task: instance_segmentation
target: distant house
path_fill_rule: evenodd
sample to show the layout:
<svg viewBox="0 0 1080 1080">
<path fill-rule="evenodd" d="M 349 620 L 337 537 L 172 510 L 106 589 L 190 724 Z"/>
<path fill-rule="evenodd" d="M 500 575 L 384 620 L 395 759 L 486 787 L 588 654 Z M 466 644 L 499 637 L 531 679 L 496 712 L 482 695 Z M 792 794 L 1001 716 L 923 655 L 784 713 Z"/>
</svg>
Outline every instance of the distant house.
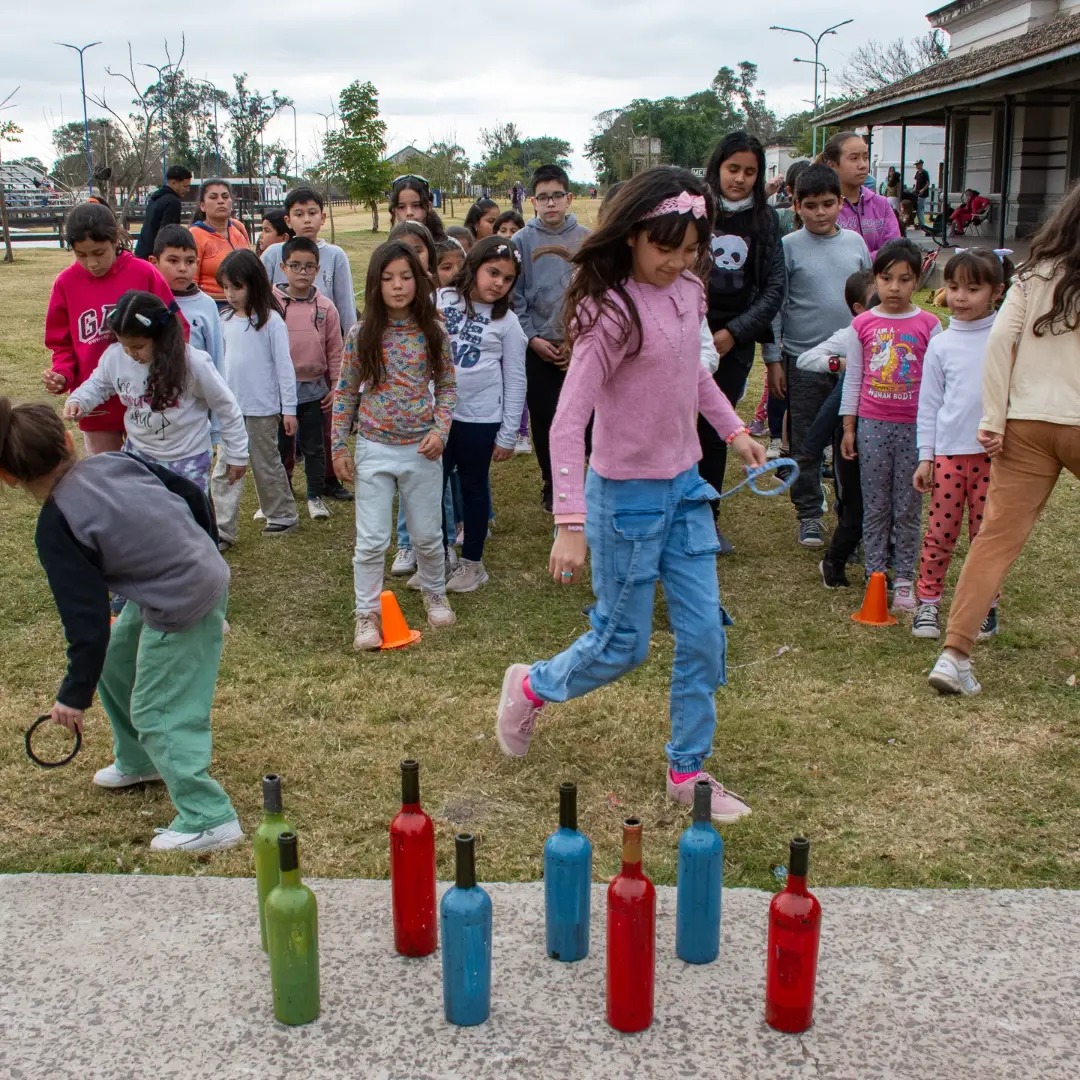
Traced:
<svg viewBox="0 0 1080 1080">
<path fill-rule="evenodd" d="M 421 160 L 419 161 L 429 160 L 429 156 L 410 144 L 390 155 L 385 159 L 387 163 L 397 166 L 405 166 L 414 161 Z"/>
<path fill-rule="evenodd" d="M 1001 241 L 1030 236 L 1080 173 L 1080 0 L 957 0 L 928 14 L 929 24 L 950 34 L 949 57 L 916 74 L 816 118 L 818 125 L 866 127 L 871 141 L 871 156 L 882 126 L 901 128 L 900 159 L 907 179 L 915 153 L 906 142 L 908 131 L 916 125 L 933 125 L 944 129 L 943 157 L 936 179 L 952 207 L 958 204 L 965 188 L 975 188 L 992 201 L 991 232 Z"/>
<path fill-rule="evenodd" d="M 765 159 L 765 177 L 766 181 L 778 176 L 784 177 L 791 162 L 798 159 L 799 155 L 795 153 L 794 147 L 789 145 L 771 144 L 764 147 Z"/>
</svg>

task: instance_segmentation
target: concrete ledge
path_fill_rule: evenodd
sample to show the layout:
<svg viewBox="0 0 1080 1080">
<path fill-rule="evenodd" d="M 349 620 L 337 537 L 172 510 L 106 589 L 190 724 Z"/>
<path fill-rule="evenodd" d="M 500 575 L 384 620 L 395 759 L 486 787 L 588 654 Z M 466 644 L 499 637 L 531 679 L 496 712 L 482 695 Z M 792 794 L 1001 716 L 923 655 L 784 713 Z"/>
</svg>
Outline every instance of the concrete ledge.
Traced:
<svg viewBox="0 0 1080 1080">
<path fill-rule="evenodd" d="M 0 931 L 5 961 L 0 996 L 0 1076 L 14 1080 L 337 1078 L 372 1080 L 475 1080 L 551 1078 L 823 1078 L 933 1080 L 963 1077 L 1032 1079 L 1074 1076 L 1080 1063 L 1080 894 L 1045 891 L 912 891 L 821 888 L 824 923 L 815 1027 L 802 1037 L 778 1035 L 762 1022 L 767 893 L 738 889 L 725 891 L 721 956 L 714 965 L 694 968 L 674 958 L 675 890 L 659 888 L 656 1021 L 645 1034 L 621 1037 L 604 1022 L 604 887 L 595 887 L 591 955 L 576 966 L 550 962 L 544 957 L 542 885 L 491 885 L 495 923 L 492 1017 L 482 1028 L 456 1029 L 443 1022 L 439 957 L 406 961 L 392 952 L 388 883 L 356 880 L 312 880 L 320 905 L 322 1018 L 306 1028 L 288 1029 L 273 1021 L 266 961 L 259 947 L 253 880 L 136 876 L 26 875 L 0 877 Z"/>
</svg>

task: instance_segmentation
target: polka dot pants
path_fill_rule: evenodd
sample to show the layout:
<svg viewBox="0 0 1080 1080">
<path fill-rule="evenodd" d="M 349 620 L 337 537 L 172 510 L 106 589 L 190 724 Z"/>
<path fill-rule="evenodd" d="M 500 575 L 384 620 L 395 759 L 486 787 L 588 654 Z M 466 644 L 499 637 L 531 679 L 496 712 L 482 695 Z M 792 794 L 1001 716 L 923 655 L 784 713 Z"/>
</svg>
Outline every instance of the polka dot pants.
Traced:
<svg viewBox="0 0 1080 1080">
<path fill-rule="evenodd" d="M 938 603 L 942 596 L 944 582 L 955 546 L 960 536 L 966 507 L 969 539 L 974 541 L 983 521 L 990 478 L 990 459 L 984 454 L 937 456 L 934 461 L 934 478 L 926 530 L 923 541 L 917 595 L 921 603 Z"/>
<path fill-rule="evenodd" d="M 890 534 L 894 544 L 894 568 L 896 581 L 913 581 L 918 554 L 921 528 L 922 496 L 912 485 L 912 478 L 918 463 L 915 423 L 892 423 L 860 417 L 857 432 L 857 447 L 863 503 L 863 540 L 866 572 L 886 572 Z"/>
</svg>

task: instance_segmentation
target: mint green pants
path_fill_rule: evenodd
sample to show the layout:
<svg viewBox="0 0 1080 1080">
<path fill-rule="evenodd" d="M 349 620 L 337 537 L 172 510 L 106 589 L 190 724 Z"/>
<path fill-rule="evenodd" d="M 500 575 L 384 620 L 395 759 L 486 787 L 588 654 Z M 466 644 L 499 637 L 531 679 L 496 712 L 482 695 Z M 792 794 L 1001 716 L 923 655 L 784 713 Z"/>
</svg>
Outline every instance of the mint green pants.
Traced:
<svg viewBox="0 0 1080 1080">
<path fill-rule="evenodd" d="M 197 833 L 236 819 L 237 815 L 224 789 L 208 775 L 212 752 L 210 716 L 223 644 L 223 626 L 228 597 L 225 592 L 211 611 L 195 625 L 181 632 L 165 633 L 145 627 L 137 604 L 129 601 L 114 624 L 98 691 L 113 730 L 116 767 L 123 773 L 137 775 L 156 770 L 164 780 L 177 814 L 170 827 L 178 832 Z"/>
</svg>

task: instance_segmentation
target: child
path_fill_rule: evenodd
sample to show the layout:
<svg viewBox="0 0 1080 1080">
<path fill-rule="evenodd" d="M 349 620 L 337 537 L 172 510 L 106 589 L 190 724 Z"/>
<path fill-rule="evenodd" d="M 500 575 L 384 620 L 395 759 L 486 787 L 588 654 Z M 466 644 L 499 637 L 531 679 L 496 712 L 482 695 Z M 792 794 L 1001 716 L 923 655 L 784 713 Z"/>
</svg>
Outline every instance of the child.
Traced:
<svg viewBox="0 0 1080 1080">
<path fill-rule="evenodd" d="M 537 169 L 532 177 L 533 203 L 538 214 L 512 240 L 522 255 L 522 269 L 515 285 L 514 308 L 528 339 L 528 350 L 526 355 L 527 403 L 530 415 L 534 448 L 542 476 L 541 504 L 552 513 L 552 476 L 549 443 L 549 431 L 556 411 L 568 364 L 561 314 L 563 299 L 570 282 L 571 268 L 566 260 L 538 249 L 559 246 L 569 254 L 575 252 L 589 233 L 569 210 L 573 200 L 566 171 L 556 165 L 544 165 Z"/>
<path fill-rule="evenodd" d="M 245 474 L 248 457 L 248 439 L 239 405 L 206 352 L 186 345 L 176 320 L 161 300 L 152 294 L 133 290 L 122 295 L 110 316 L 108 325 L 116 340 L 103 354 L 92 376 L 69 396 L 62 415 L 67 419 L 78 419 L 115 394 L 125 407 L 126 452 L 177 473 L 196 485 L 205 494 L 209 494 L 211 451 L 209 410 L 214 410 L 219 427 L 228 482 L 233 484 Z"/>
<path fill-rule="evenodd" d="M 782 238 L 786 275 L 786 295 L 774 326 L 774 338 L 783 345 L 779 355 L 766 353 L 770 396 L 787 399 L 791 453 L 801 468 L 790 494 L 798 519 L 797 541 L 803 547 L 818 548 L 824 545 L 822 522 L 821 454 L 811 458 L 801 449 L 820 409 L 835 387 L 836 375 L 799 371 L 796 358 L 851 321 L 842 285 L 853 272 L 871 267 L 866 245 L 858 235 L 836 226 L 840 207 L 840 183 L 835 172 L 823 166 L 809 166 L 796 179 L 795 207 L 804 227 Z"/>
<path fill-rule="evenodd" d="M 433 207 L 429 185 L 425 178 L 412 174 L 406 174 L 395 179 L 392 183 L 390 201 L 390 218 L 395 224 L 407 221 L 413 221 L 426 226 L 435 241 L 444 240 L 447 234 L 440 217 Z"/>
<path fill-rule="evenodd" d="M 524 219 L 520 213 L 515 210 L 508 210 L 499 215 L 495 223 L 494 231 L 496 235 L 509 238 L 525 227 Z"/>
<path fill-rule="evenodd" d="M 446 228 L 446 234 L 448 238 L 455 239 L 462 247 L 466 254 L 470 251 L 475 241 L 474 237 L 470 230 L 462 226 L 453 225 Z"/>
<path fill-rule="evenodd" d="M 107 324 L 108 316 L 120 297 L 131 289 L 150 291 L 162 300 L 187 331 L 170 288 L 156 268 L 121 249 L 119 227 L 110 208 L 93 202 L 75 207 L 67 216 L 64 231 L 76 261 L 58 275 L 52 287 L 45 323 L 45 345 L 52 353 L 52 367 L 42 373 L 45 390 L 56 395 L 74 390 L 92 376 L 101 356 L 112 341 Z M 124 405 L 114 397 L 107 398 L 98 409 L 78 421 L 87 454 L 120 450 L 124 439 Z"/>
<path fill-rule="evenodd" d="M 985 353 L 998 305 L 1006 286 L 1004 266 L 993 252 L 972 248 L 952 257 L 944 271 L 951 318 L 948 328 L 930 344 L 926 354 L 917 417 L 918 466 L 913 479 L 914 487 L 923 494 L 933 493 L 923 544 L 916 592 L 919 605 L 914 616 L 912 634 L 917 637 L 937 639 L 940 635 L 938 612 L 945 579 L 967 506 L 969 539 L 974 540 L 982 523 L 990 477 L 990 459 L 978 443 L 979 418 L 982 414 L 982 378 Z M 998 629 L 996 601 L 983 621 L 978 640 L 988 640 Z"/>
<path fill-rule="evenodd" d="M 391 538 L 393 495 L 397 487 L 406 515 L 418 566 L 428 623 L 433 627 L 450 627 L 456 619 L 446 597 L 442 517 L 443 471 L 439 460 L 447 439 L 456 399 L 454 372 L 435 305 L 433 287 L 411 247 L 402 242 L 387 242 L 373 251 L 368 268 L 363 317 L 347 338 L 333 409 L 333 463 L 340 481 L 355 481 L 356 535 L 354 570 L 356 628 L 353 647 L 359 651 L 380 649 L 382 642 L 380 607 L 385 555 Z M 348 447 L 354 420 L 358 420 L 354 465 Z"/>
<path fill-rule="evenodd" d="M 886 572 L 890 537 L 894 546 L 895 583 L 892 606 L 894 611 L 915 611 L 913 583 L 920 536 L 922 495 L 911 482 L 919 459 L 915 428 L 924 356 L 930 340 L 942 331 L 938 318 L 910 302 L 921 273 L 921 251 L 909 240 L 895 240 L 882 247 L 872 265 L 880 304 L 855 318 L 851 326 L 862 348 L 848 359 L 839 414 L 844 418 L 843 457 L 850 461 L 859 456 L 863 512 L 863 537 L 866 573 Z"/>
<path fill-rule="evenodd" d="M 424 272 L 434 284 L 437 280 L 436 273 L 438 258 L 436 245 L 431 233 L 424 224 L 414 220 L 405 220 L 394 226 L 389 232 L 387 242 L 402 242 L 412 248 L 418 259 Z M 444 241 L 448 238 L 444 236 Z"/>
<path fill-rule="evenodd" d="M 496 223 L 500 216 L 498 204 L 489 198 L 480 198 L 469 209 L 465 218 L 464 225 L 474 240 L 479 240 L 494 234 Z"/>
<path fill-rule="evenodd" d="M 699 410 L 748 465 L 764 463 L 764 455 L 701 363 L 700 325 L 707 309 L 703 283 L 689 271 L 708 253 L 714 212 L 710 189 L 685 170 L 658 166 L 634 176 L 572 259 L 577 268 L 566 295 L 565 320 L 573 358 L 551 435 L 556 485 L 557 532 L 548 567 L 555 581 L 566 586 L 580 580 L 588 543 L 596 603 L 590 614 L 591 629 L 552 660 L 507 668 L 498 708 L 495 734 L 504 753 L 520 757 L 527 752 L 538 713 L 549 702 L 568 700 L 610 683 L 643 662 L 648 655 L 656 581 L 662 582 L 675 638 L 666 794 L 677 803 L 692 803 L 695 780 L 711 781 L 713 818 L 734 822 L 750 809 L 703 770 L 716 724 L 714 693 L 725 680 L 725 619 L 718 592 L 715 558 L 718 546 L 708 503 L 718 494 L 699 477 L 696 419 Z M 594 446 L 584 487 L 586 424 L 594 413 Z"/>
<path fill-rule="evenodd" d="M 311 237 L 300 235 L 282 245 L 282 269 L 287 281 L 275 288 L 276 299 L 283 309 L 289 342 L 289 351 L 296 375 L 296 416 L 298 439 L 286 435 L 283 425 L 279 430 L 279 450 L 290 481 L 296 441 L 303 456 L 307 486 L 306 497 L 309 516 L 317 520 L 329 519 L 330 513 L 323 499 L 325 488 L 325 464 L 323 438 L 323 416 L 330 411 L 341 367 L 342 341 L 339 318 L 333 303 L 312 284 L 319 274 L 321 249 Z"/>
<path fill-rule="evenodd" d="M 293 229 L 288 225 L 285 208 L 273 208 L 264 211 L 260 225 L 260 235 L 255 252 L 261 256 L 273 245 L 283 243 L 295 236 Z"/>
<path fill-rule="evenodd" d="M 167 225 L 159 231 L 149 260 L 159 271 L 172 291 L 173 297 L 190 328 L 189 345 L 208 354 L 220 373 L 223 362 L 223 344 L 220 319 L 217 304 L 194 283 L 197 267 L 197 248 L 191 232 L 183 225 Z"/>
<path fill-rule="evenodd" d="M 457 240 L 450 237 L 436 245 L 437 272 L 440 288 L 450 287 L 465 265 L 465 251 Z"/>
<path fill-rule="evenodd" d="M 865 186 L 869 171 L 869 151 L 865 140 L 855 132 L 843 131 L 834 135 L 826 142 L 822 152 L 822 161 L 837 173 L 842 192 L 843 201 L 838 220 L 839 227 L 857 232 L 864 239 L 872 260 L 884 244 L 900 237 L 899 222 L 887 199 Z"/>
<path fill-rule="evenodd" d="M 972 671 L 970 657 L 979 628 L 1055 486 L 1063 467 L 1080 478 L 1080 184 L 1074 184 L 1032 240 L 1031 250 L 996 319 L 987 346 L 983 378 L 983 415 L 978 425 L 978 444 L 993 461 L 984 519 L 967 555 L 950 611 L 944 649 L 931 674 L 929 683 L 941 693 L 977 694 L 981 688 Z"/>
<path fill-rule="evenodd" d="M 258 257 L 248 249 L 231 253 L 218 269 L 219 284 L 231 308 L 222 318 L 226 381 L 240 405 L 249 439 L 249 458 L 260 506 L 267 520 L 261 535 L 271 538 L 296 531 L 298 520 L 294 497 L 278 451 L 278 427 L 283 426 L 287 437 L 296 435 L 296 376 L 290 356 L 288 331 Z M 227 463 L 220 450 L 212 474 L 211 486 L 223 551 L 237 542 L 239 504 L 243 489 L 243 479 L 231 484 L 227 479 Z"/>
<path fill-rule="evenodd" d="M 491 460 L 506 461 L 513 455 L 525 394 L 525 337 L 515 314 L 509 309 L 509 295 L 520 269 L 520 253 L 505 238 L 490 236 L 476 243 L 455 287 L 440 291 L 437 305 L 445 320 L 456 376 L 458 398 L 443 457 L 444 476 L 448 482 L 454 468 L 459 473 L 463 507 L 464 537 L 461 559 L 445 585 L 450 592 L 473 592 L 489 580 L 482 560 L 491 507 L 489 477 Z"/>
<path fill-rule="evenodd" d="M 229 307 L 218 280 L 217 272 L 223 260 L 233 251 L 249 249 L 249 239 L 245 228 L 239 220 L 232 217 L 232 200 L 230 184 L 222 179 L 210 179 L 203 182 L 199 191 L 198 206 L 203 218 L 192 223 L 191 230 L 197 246 L 197 258 L 196 281 L 199 287 L 217 303 L 220 312 L 227 312 Z"/>
<path fill-rule="evenodd" d="M 861 343 L 850 327 L 836 333 L 818 346 L 798 357 L 797 365 L 800 371 L 840 374 L 840 380 L 824 404 L 807 435 L 805 445 L 807 456 L 817 456 L 827 444 L 833 447 L 834 475 L 837 498 L 836 509 L 838 524 L 824 558 L 818 568 L 826 589 L 849 587 L 845 565 L 857 549 L 862 537 L 862 501 L 859 459 L 846 460 L 841 453 L 843 429 L 840 413 L 846 356 L 861 356 Z M 849 276 L 845 285 L 845 299 L 853 318 L 879 303 L 873 271 L 861 270 Z"/>
<path fill-rule="evenodd" d="M 244 838 L 234 808 L 221 786 L 208 775 L 212 753 L 210 716 L 222 646 L 229 570 L 216 549 L 213 515 L 205 495 L 181 476 L 120 453 L 105 453 L 80 461 L 59 417 L 48 405 L 16 405 L 0 397 L 0 480 L 22 487 L 43 503 L 34 540 L 60 615 L 68 645 L 68 666 L 51 711 L 53 721 L 80 733 L 96 688 L 112 727 L 115 762 L 95 772 L 93 783 L 110 790 L 163 779 L 177 813 L 168 828 L 157 828 L 150 849 L 207 852 L 233 847 Z M 110 631 L 109 590 L 132 596 Z"/>
</svg>

